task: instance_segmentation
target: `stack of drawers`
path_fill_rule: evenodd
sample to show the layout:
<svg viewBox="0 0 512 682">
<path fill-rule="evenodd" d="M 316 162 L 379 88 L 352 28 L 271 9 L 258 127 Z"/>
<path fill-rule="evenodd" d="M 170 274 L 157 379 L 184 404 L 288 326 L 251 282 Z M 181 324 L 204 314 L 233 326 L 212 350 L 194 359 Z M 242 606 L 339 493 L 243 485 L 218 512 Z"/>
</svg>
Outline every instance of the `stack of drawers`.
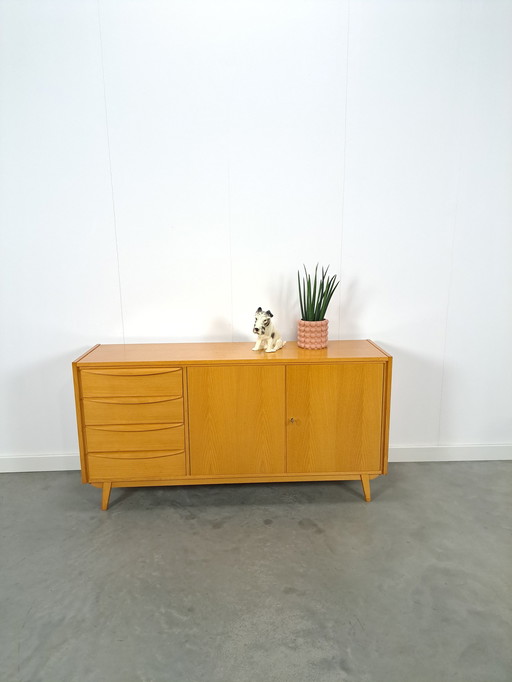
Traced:
<svg viewBox="0 0 512 682">
<path fill-rule="evenodd" d="M 181 368 L 163 367 L 159 368 L 101 369 L 82 369 L 81 374 L 81 389 L 86 461 L 89 482 L 111 480 L 138 480 L 185 476 L 186 470 L 183 398 L 183 374 Z"/>
</svg>

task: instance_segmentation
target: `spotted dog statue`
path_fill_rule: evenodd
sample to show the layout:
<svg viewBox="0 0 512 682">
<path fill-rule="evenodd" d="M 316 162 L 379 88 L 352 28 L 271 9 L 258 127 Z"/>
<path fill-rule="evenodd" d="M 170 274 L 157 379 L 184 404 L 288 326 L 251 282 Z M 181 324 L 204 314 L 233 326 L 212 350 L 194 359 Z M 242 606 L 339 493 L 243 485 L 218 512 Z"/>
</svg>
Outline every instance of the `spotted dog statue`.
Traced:
<svg viewBox="0 0 512 682">
<path fill-rule="evenodd" d="M 272 322 L 273 315 L 270 310 L 264 311 L 259 307 L 255 314 L 255 319 L 253 331 L 257 336 L 255 345 L 252 350 L 257 351 L 263 349 L 267 352 L 275 352 L 284 346 L 286 342 L 282 338 Z"/>
</svg>

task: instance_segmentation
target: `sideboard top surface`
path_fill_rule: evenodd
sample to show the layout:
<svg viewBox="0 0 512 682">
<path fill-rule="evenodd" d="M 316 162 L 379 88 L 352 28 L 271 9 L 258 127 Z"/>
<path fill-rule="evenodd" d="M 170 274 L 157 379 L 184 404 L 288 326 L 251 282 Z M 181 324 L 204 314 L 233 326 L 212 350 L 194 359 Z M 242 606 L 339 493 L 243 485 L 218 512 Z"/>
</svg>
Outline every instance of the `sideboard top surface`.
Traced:
<svg viewBox="0 0 512 682">
<path fill-rule="evenodd" d="M 264 364 L 328 362 L 365 361 L 385 362 L 390 356 L 369 340 L 339 340 L 329 342 L 327 348 L 319 350 L 308 350 L 298 347 L 296 342 L 287 342 L 283 348 L 276 352 L 252 351 L 252 342 L 200 343 L 162 343 L 140 344 L 100 344 L 91 349 L 75 361 L 78 366 L 83 367 L 100 364 L 129 364 L 134 363 L 143 365 L 162 364 L 207 364 L 216 363 L 239 364 Z"/>
</svg>

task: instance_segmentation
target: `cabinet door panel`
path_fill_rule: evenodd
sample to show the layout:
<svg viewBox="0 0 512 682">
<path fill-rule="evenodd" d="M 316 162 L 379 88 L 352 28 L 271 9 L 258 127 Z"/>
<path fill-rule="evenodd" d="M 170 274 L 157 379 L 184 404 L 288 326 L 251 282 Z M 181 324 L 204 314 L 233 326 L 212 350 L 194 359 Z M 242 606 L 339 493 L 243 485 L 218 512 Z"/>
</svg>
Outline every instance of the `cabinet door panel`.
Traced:
<svg viewBox="0 0 512 682">
<path fill-rule="evenodd" d="M 188 385 L 191 475 L 223 475 L 285 473 L 285 374 L 284 367 L 227 367 L 192 367 L 188 369 Z"/>
<path fill-rule="evenodd" d="M 381 470 L 381 436 L 384 364 L 378 363 L 344 363 L 338 365 L 302 366 L 287 366 L 287 442 L 288 446 L 287 471 L 291 473 L 328 472 L 375 472 Z"/>
</svg>

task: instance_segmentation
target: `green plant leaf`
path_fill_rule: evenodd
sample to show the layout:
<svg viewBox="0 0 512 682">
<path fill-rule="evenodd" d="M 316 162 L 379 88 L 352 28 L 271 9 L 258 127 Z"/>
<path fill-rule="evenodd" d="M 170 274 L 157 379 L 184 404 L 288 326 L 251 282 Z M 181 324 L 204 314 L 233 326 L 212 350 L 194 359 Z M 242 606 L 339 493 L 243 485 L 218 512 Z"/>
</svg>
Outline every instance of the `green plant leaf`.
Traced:
<svg viewBox="0 0 512 682">
<path fill-rule="evenodd" d="M 301 282 L 300 275 L 300 271 L 297 271 L 297 275 L 299 292 L 299 296 L 301 315 L 302 319 L 304 319 L 304 313 L 305 315 L 303 300 Z"/>
<path fill-rule="evenodd" d="M 300 270 L 297 273 L 299 292 L 299 297 L 302 319 L 312 321 L 320 321 L 324 319 L 331 299 L 339 284 L 337 280 L 337 275 L 328 276 L 329 266 L 326 268 L 322 267 L 319 275 L 318 270 L 320 265 L 317 263 L 313 276 L 308 273 L 305 265 L 303 265 L 304 271 L 304 276 L 301 281 Z"/>
<path fill-rule="evenodd" d="M 317 296 L 317 278 L 318 264 L 317 264 L 315 269 L 314 278 L 314 283 L 312 297 L 312 304 L 313 316 L 316 320 L 315 314 L 316 316 Z"/>
</svg>

